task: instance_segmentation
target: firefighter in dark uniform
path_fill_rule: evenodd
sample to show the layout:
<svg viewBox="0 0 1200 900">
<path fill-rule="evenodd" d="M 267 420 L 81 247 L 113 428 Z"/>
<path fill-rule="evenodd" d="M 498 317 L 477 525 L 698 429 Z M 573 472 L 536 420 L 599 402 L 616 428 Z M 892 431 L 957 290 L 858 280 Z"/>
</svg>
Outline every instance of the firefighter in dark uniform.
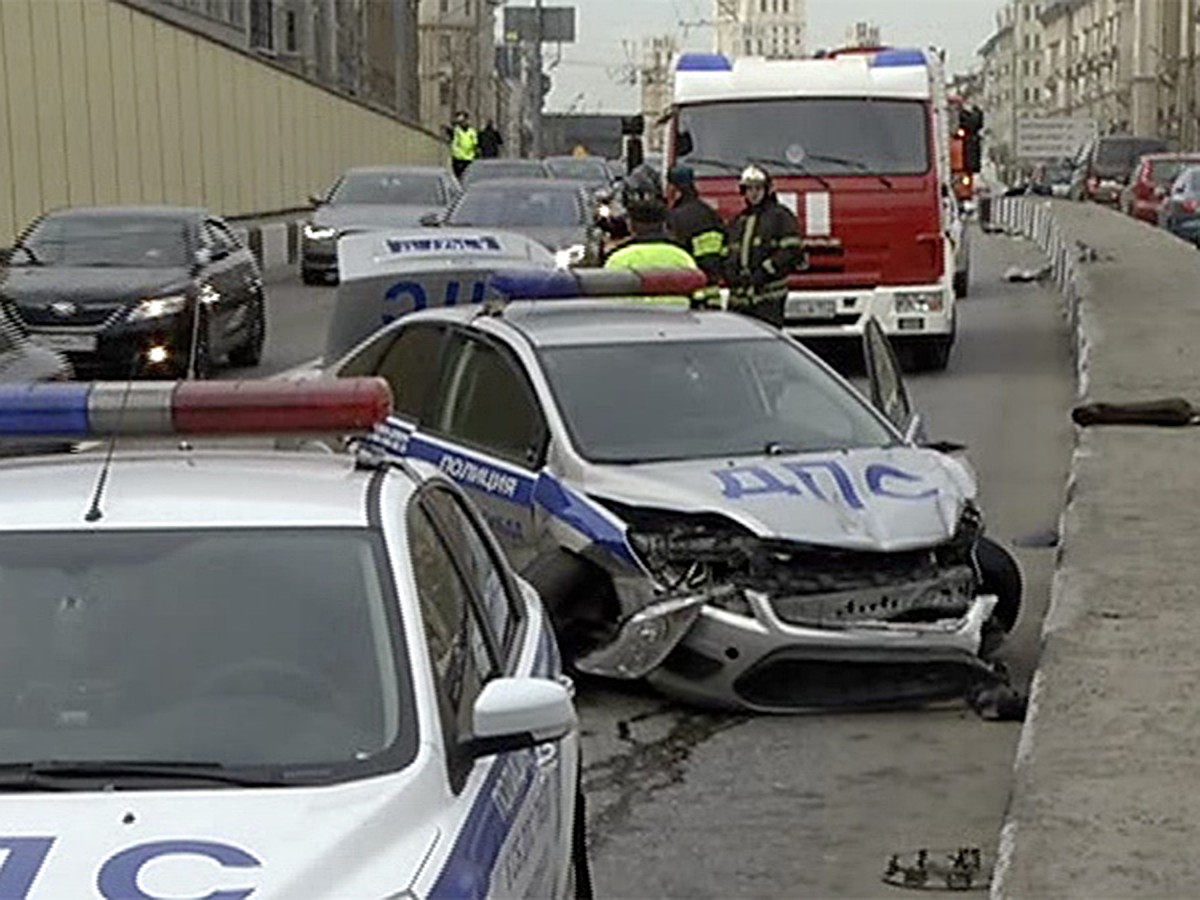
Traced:
<svg viewBox="0 0 1200 900">
<path fill-rule="evenodd" d="M 686 166 L 675 166 L 669 171 L 668 180 L 677 189 L 679 196 L 669 213 L 668 230 L 693 257 L 708 277 L 710 285 L 718 285 L 725 277 L 728 255 L 728 243 L 725 224 L 714 208 L 700 198 L 696 188 L 693 169 Z"/>
<path fill-rule="evenodd" d="M 806 262 L 796 216 L 775 197 L 769 175 L 759 167 L 751 165 L 740 174 L 739 186 L 747 205 L 730 226 L 730 242 L 727 272 L 730 289 L 729 308 L 761 319 L 779 327 L 783 326 L 788 274 L 804 266 Z"/>
</svg>

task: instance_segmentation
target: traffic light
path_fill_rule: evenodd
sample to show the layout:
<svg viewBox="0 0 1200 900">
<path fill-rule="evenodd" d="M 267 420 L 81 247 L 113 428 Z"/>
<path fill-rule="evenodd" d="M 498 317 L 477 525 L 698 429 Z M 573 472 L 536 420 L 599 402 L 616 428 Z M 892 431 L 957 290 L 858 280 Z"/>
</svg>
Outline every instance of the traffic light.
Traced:
<svg viewBox="0 0 1200 900">
<path fill-rule="evenodd" d="M 974 174 L 981 172 L 983 159 L 982 144 L 982 132 L 984 125 L 984 113 L 977 107 L 972 106 L 962 108 L 959 113 L 959 120 L 956 135 L 963 140 L 964 160 L 964 167 L 967 172 Z"/>
</svg>

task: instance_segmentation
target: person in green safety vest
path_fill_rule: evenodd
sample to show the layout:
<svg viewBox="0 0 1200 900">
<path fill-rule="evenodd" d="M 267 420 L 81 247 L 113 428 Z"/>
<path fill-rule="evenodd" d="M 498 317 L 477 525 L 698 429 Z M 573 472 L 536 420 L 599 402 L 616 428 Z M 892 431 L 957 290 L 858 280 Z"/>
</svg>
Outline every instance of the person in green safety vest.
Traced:
<svg viewBox="0 0 1200 900">
<path fill-rule="evenodd" d="M 460 111 L 455 114 L 453 126 L 449 130 L 452 168 L 456 178 L 461 179 L 466 170 L 479 154 L 479 141 L 478 134 L 475 128 L 470 126 L 467 112 Z"/>
<path fill-rule="evenodd" d="M 670 236 L 666 229 L 668 211 L 659 180 L 651 166 L 641 166 L 626 178 L 622 190 L 622 199 L 631 236 L 610 254 L 604 263 L 606 269 L 646 269 L 679 268 L 700 269 L 695 259 Z M 653 302 L 689 306 L 694 300 L 686 297 L 654 297 Z"/>
</svg>

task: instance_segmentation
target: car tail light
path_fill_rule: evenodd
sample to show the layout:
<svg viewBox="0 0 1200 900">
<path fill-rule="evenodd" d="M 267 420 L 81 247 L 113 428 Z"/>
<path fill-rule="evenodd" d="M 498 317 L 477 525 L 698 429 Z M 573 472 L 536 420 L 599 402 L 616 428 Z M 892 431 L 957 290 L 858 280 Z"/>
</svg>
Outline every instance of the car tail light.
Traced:
<svg viewBox="0 0 1200 900">
<path fill-rule="evenodd" d="M 1200 207 L 1200 201 L 1193 198 L 1186 198 L 1180 201 L 1180 207 L 1184 212 L 1191 213 L 1195 213 Z"/>
</svg>

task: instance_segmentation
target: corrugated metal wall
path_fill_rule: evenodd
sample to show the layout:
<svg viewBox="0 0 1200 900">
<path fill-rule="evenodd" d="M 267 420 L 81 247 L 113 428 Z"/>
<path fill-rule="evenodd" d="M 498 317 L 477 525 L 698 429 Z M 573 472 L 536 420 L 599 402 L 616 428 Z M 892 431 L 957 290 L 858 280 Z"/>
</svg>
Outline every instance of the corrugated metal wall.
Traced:
<svg viewBox="0 0 1200 900">
<path fill-rule="evenodd" d="M 324 188 L 347 166 L 395 162 L 440 163 L 446 151 L 435 136 L 351 102 L 223 46 L 109 0 L 0 0 L 0 246 L 7 245 L 24 225 L 45 210 L 64 205 L 162 203 L 200 205 L 227 216 L 259 214 L 304 206 L 310 193 Z"/>
</svg>

